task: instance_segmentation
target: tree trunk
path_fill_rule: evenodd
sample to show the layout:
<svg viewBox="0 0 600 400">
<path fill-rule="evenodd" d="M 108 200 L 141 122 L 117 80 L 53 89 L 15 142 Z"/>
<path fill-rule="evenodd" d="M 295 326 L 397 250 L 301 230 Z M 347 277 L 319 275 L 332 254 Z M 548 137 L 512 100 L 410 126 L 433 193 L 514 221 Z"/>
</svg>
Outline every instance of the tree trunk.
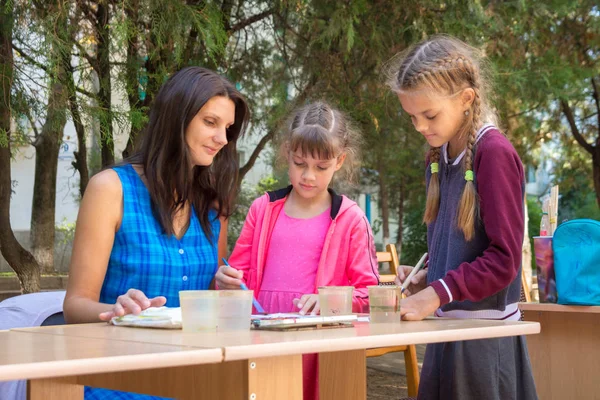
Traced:
<svg viewBox="0 0 600 400">
<path fill-rule="evenodd" d="M 56 20 L 54 27 L 57 40 L 53 43 L 50 56 L 51 63 L 56 66 L 50 73 L 50 83 L 46 110 L 47 110 L 46 118 L 40 136 L 35 140 L 36 156 L 30 235 L 33 255 L 41 267 L 43 273 L 50 274 L 55 272 L 54 261 L 55 221 L 56 199 L 56 183 L 59 151 L 66 123 L 66 111 L 68 107 L 68 94 L 64 84 L 66 77 L 63 58 L 70 56 L 70 48 L 64 44 L 68 43 L 67 22 L 66 10 L 62 9 L 61 4 L 53 5 L 47 4 Z"/>
<path fill-rule="evenodd" d="M 109 3 L 105 0 L 98 2 L 96 16 L 97 56 L 97 70 L 99 81 L 99 89 L 98 96 L 100 112 L 100 138 L 102 167 L 106 167 L 110 165 L 114 164 L 114 146 L 111 107 L 111 90 L 110 67 L 109 54 L 110 56 L 110 38 L 108 25 L 110 20 L 109 15 Z"/>
<path fill-rule="evenodd" d="M 139 22 L 139 0 L 132 0 L 126 8 L 125 12 L 130 25 L 134 27 L 132 36 L 128 37 L 127 49 L 126 78 L 127 90 L 130 112 L 140 107 L 141 98 L 139 93 L 140 79 L 139 74 L 141 66 L 137 30 Z M 140 138 L 141 127 L 132 125 L 130 131 L 127 144 L 122 154 L 123 159 L 131 156 L 138 146 Z"/>
<path fill-rule="evenodd" d="M 79 184 L 80 196 L 82 198 L 89 181 L 89 172 L 87 162 L 87 148 L 85 128 L 82 122 L 81 115 L 79 109 L 74 78 L 74 69 L 71 63 L 70 54 L 63 54 L 62 63 L 65 72 L 66 84 L 66 88 L 68 97 L 69 107 L 77 135 L 78 143 L 78 150 L 74 152 L 74 160 L 71 165 L 79 172 L 80 180 Z M 71 40 L 75 40 L 71 34 Z"/>
<path fill-rule="evenodd" d="M 40 265 L 43 273 L 55 273 L 54 264 L 55 219 L 56 199 L 56 182 L 59 150 L 66 122 L 67 94 L 64 86 L 65 72 L 60 62 L 57 66 L 57 76 L 51 78 L 50 92 L 48 97 L 47 114 L 42 131 L 35 144 L 36 152 L 36 161 L 32 208 L 31 229 L 30 234 L 33 254 Z M 55 55 L 59 55 L 58 50 L 54 50 Z"/>
<path fill-rule="evenodd" d="M 1 90 L 0 96 L 0 253 L 16 273 L 20 281 L 22 293 L 30 293 L 40 291 L 40 268 L 32 254 L 23 248 L 16 239 L 12 230 L 10 219 L 10 203 L 12 191 L 10 138 L 11 130 L 11 118 L 10 99 L 13 76 L 12 33 L 13 22 L 12 5 L 12 0 L 0 0 L 0 86 Z"/>
</svg>

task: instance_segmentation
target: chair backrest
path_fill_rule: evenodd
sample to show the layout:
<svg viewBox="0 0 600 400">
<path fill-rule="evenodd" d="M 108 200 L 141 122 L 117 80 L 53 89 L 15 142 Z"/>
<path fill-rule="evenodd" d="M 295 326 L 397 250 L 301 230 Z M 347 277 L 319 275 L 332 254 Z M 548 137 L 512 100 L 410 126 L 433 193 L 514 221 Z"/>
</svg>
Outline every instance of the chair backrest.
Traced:
<svg viewBox="0 0 600 400">
<path fill-rule="evenodd" d="M 386 251 L 376 253 L 378 263 L 388 263 L 390 273 L 380 275 L 380 284 L 394 284 L 397 273 L 399 266 L 399 260 L 396 248 L 394 244 L 386 244 Z"/>
</svg>

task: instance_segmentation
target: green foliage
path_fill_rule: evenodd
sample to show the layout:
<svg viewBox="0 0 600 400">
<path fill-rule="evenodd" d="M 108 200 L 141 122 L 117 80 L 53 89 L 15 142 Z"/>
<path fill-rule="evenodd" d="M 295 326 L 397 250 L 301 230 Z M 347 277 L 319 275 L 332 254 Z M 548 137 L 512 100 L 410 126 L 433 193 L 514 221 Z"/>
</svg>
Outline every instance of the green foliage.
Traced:
<svg viewBox="0 0 600 400">
<path fill-rule="evenodd" d="M 279 181 L 273 176 L 267 176 L 262 178 L 256 186 L 252 187 L 248 185 L 243 185 L 237 199 L 236 208 L 232 215 L 229 217 L 228 224 L 228 248 L 231 253 L 240 234 L 249 209 L 253 201 L 267 192 L 274 190 L 279 188 Z"/>
<path fill-rule="evenodd" d="M 424 196 L 421 196 L 422 203 L 415 202 L 415 205 L 410 207 L 405 214 L 404 222 L 405 226 L 404 235 L 400 257 L 401 264 L 414 266 L 425 252 L 427 252 L 427 226 L 423 223 L 424 203 Z"/>
<path fill-rule="evenodd" d="M 0 129 L 0 147 L 8 147 L 9 142 L 9 138 L 8 133 L 6 130 L 2 129 Z"/>
</svg>

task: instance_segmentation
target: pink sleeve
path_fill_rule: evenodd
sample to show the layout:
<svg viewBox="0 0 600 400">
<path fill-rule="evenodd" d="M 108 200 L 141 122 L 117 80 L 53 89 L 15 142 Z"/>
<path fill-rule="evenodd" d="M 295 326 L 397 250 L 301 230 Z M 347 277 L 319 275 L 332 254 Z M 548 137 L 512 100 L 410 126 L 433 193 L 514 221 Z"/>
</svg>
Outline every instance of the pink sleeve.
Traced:
<svg viewBox="0 0 600 400">
<path fill-rule="evenodd" d="M 362 313 L 369 313 L 368 291 L 367 286 L 379 284 L 379 277 L 375 246 L 372 232 L 366 216 L 362 215 L 353 226 L 350 239 L 349 252 L 346 269 L 350 285 L 355 287 L 353 299 L 353 312 Z"/>
<path fill-rule="evenodd" d="M 243 280 L 247 285 L 248 271 L 250 267 L 254 234 L 258 204 L 261 198 L 254 200 L 251 206 L 246 217 L 242 230 L 233 251 L 228 260 L 230 265 L 244 273 Z"/>
</svg>

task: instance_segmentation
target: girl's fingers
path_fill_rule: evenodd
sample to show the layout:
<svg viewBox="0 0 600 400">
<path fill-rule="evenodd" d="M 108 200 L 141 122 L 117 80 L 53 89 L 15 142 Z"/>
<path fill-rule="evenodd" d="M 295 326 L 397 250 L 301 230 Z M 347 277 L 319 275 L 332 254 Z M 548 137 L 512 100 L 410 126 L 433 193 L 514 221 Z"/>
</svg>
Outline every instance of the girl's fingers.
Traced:
<svg viewBox="0 0 600 400">
<path fill-rule="evenodd" d="M 230 267 L 228 267 L 228 272 L 230 276 L 232 276 L 237 279 L 241 280 L 243 277 L 243 272 L 234 268 Z"/>
<path fill-rule="evenodd" d="M 299 313 L 303 315 L 307 314 L 318 302 L 318 297 L 315 295 L 304 295 L 298 305 L 298 307 L 299 307 L 303 306 Z"/>
<path fill-rule="evenodd" d="M 401 281 L 403 282 L 410 273 L 412 269 L 412 266 L 400 265 L 397 271 L 399 273 L 397 274 Z"/>
<path fill-rule="evenodd" d="M 311 315 L 316 315 L 320 314 L 320 306 L 318 302 L 319 301 L 317 301 L 311 313 Z"/>
<path fill-rule="evenodd" d="M 240 279 L 230 277 L 222 273 L 218 280 L 218 283 L 219 287 L 226 287 L 229 289 L 235 289 L 240 287 L 242 282 Z"/>
<path fill-rule="evenodd" d="M 419 321 L 423 319 L 416 310 L 410 310 L 402 316 L 402 319 L 408 321 Z"/>
</svg>

